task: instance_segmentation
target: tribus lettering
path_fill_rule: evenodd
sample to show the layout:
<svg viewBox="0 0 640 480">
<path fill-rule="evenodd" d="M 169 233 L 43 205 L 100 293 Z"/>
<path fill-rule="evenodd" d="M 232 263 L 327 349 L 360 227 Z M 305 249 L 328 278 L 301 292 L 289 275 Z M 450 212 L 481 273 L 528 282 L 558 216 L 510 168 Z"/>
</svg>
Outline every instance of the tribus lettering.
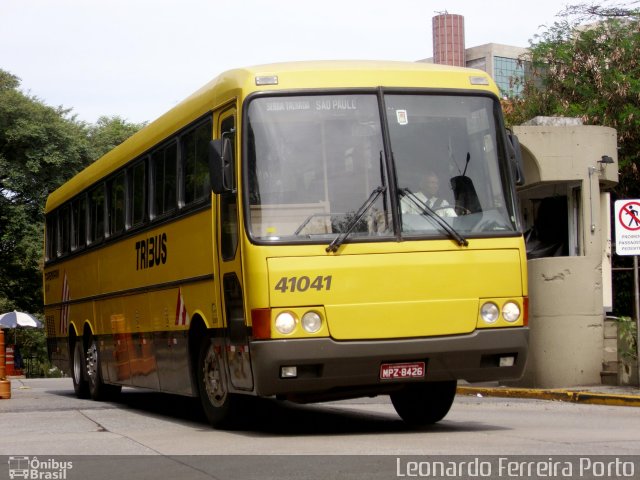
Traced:
<svg viewBox="0 0 640 480">
<path fill-rule="evenodd" d="M 142 240 L 136 242 L 135 246 L 136 250 L 136 270 L 151 268 L 167 262 L 167 237 L 166 232 L 158 235 Z"/>
</svg>

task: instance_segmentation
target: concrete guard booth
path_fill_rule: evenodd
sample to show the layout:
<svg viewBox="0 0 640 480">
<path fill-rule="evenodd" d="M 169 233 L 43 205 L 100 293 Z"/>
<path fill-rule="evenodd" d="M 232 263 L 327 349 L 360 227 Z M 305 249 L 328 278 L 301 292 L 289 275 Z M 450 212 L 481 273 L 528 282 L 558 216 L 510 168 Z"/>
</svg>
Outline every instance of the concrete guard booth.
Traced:
<svg viewBox="0 0 640 480">
<path fill-rule="evenodd" d="M 515 385 L 524 387 L 549 388 L 600 384 L 603 365 L 603 326 L 605 314 L 612 307 L 611 264 L 610 204 L 609 191 L 618 181 L 616 129 L 597 126 L 584 126 L 579 119 L 538 117 L 526 124 L 513 129 L 521 143 L 526 182 L 519 190 L 521 212 L 526 231 L 528 266 L 529 296 L 530 353 L 524 375 Z"/>
</svg>

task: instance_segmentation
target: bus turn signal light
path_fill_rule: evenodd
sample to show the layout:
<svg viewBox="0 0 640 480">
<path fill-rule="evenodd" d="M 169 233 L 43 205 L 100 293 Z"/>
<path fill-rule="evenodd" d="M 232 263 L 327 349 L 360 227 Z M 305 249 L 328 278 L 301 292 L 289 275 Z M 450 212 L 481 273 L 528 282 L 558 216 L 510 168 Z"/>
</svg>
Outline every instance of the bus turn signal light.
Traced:
<svg viewBox="0 0 640 480">
<path fill-rule="evenodd" d="M 255 309 L 251 310 L 252 326 L 253 339 L 267 339 L 271 338 L 271 309 L 267 308 L 263 308 L 259 309 Z"/>
</svg>

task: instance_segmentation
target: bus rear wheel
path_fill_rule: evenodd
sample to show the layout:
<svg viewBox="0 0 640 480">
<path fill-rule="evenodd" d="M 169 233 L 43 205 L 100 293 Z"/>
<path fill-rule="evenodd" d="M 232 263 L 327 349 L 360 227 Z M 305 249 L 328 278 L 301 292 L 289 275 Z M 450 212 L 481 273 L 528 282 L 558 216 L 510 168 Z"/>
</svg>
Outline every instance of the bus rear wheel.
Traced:
<svg viewBox="0 0 640 480">
<path fill-rule="evenodd" d="M 238 399 L 236 395 L 229 393 L 224 360 L 221 349 L 216 347 L 210 338 L 205 338 L 200 347 L 197 368 L 197 378 L 199 394 L 204 412 L 210 424 L 216 428 L 228 428 L 232 426 L 235 419 Z"/>
<path fill-rule="evenodd" d="M 423 426 L 435 423 L 443 419 L 451 408 L 456 392 L 457 381 L 450 381 L 417 383 L 409 384 L 401 390 L 391 393 L 390 397 L 393 405 L 396 411 L 404 422 L 412 426 Z"/>
<path fill-rule="evenodd" d="M 120 393 L 122 387 L 106 384 L 103 381 L 101 372 L 100 357 L 96 338 L 93 338 L 86 353 L 86 364 L 88 379 L 88 388 L 90 396 L 94 400 L 102 400 L 112 398 Z"/>
<path fill-rule="evenodd" d="M 86 370 L 86 360 L 82 338 L 77 338 L 71 351 L 72 357 L 71 365 L 72 369 L 72 377 L 75 394 L 79 398 L 87 398 L 89 395 L 89 384 L 85 376 Z"/>
</svg>

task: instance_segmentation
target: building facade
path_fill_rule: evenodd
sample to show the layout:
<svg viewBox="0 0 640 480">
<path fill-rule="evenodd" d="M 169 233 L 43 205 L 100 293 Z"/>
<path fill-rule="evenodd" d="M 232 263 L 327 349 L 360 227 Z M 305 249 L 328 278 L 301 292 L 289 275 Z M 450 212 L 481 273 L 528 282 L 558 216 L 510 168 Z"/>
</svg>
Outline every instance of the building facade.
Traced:
<svg viewBox="0 0 640 480">
<path fill-rule="evenodd" d="M 526 61 L 523 60 L 527 52 L 526 48 L 512 46 L 493 43 L 487 44 L 466 49 L 466 67 L 480 69 L 490 74 L 496 83 L 503 96 L 510 97 L 521 95 L 522 90 L 522 83 L 524 79 L 526 71 Z"/>
</svg>

